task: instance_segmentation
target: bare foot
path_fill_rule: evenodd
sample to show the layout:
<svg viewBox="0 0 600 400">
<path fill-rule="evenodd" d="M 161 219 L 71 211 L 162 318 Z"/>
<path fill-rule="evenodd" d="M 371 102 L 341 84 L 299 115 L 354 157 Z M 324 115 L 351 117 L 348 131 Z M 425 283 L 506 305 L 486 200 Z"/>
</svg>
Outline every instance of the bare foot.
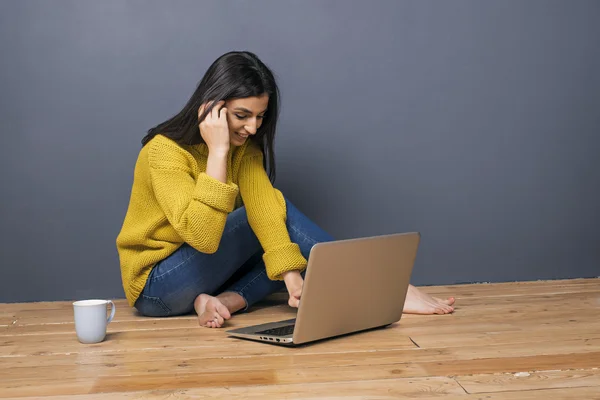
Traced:
<svg viewBox="0 0 600 400">
<path fill-rule="evenodd" d="M 406 298 L 403 311 L 404 313 L 417 314 L 446 314 L 451 313 L 455 310 L 453 306 L 455 300 L 452 296 L 446 300 L 443 300 L 429 295 L 421 291 L 412 285 L 409 285 L 409 287 Z"/>
<path fill-rule="evenodd" d="M 223 325 L 225 320 L 226 320 L 232 317 L 227 307 L 216 297 L 210 296 L 206 294 L 200 294 L 195 300 L 194 307 L 197 314 L 200 326 L 212 328 L 219 328 Z"/>
</svg>

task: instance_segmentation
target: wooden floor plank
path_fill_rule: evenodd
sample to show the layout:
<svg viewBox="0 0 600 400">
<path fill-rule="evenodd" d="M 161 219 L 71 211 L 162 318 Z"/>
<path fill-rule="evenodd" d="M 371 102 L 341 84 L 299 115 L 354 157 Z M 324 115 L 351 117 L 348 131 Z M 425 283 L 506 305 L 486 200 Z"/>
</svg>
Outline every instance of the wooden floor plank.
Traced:
<svg viewBox="0 0 600 400">
<path fill-rule="evenodd" d="M 187 381 L 181 381 L 182 389 L 188 389 L 168 392 L 146 392 L 143 398 L 148 399 L 158 399 L 173 398 L 173 393 L 177 393 L 175 399 L 223 399 L 242 396 L 248 399 L 283 398 L 321 399 L 325 397 L 348 398 L 379 398 L 384 395 L 390 398 L 401 396 L 420 396 L 454 394 L 463 394 L 464 390 L 453 379 L 444 377 L 434 378 L 405 378 L 378 380 L 345 381 L 341 383 L 336 381 L 307 385 L 301 384 L 277 385 L 276 375 L 258 377 L 253 374 L 249 374 L 245 377 L 238 377 L 239 382 L 246 382 L 247 386 L 242 385 L 221 387 L 224 374 L 205 377 L 202 381 L 203 387 L 186 388 L 190 386 L 197 386 L 199 381 L 197 377 L 190 376 Z M 51 395 L 54 387 L 65 393 L 84 391 L 89 394 L 108 392 L 112 395 L 126 390 L 132 383 L 109 378 L 96 380 L 92 384 L 82 385 L 81 388 L 64 385 L 60 382 L 55 382 L 55 386 L 43 387 L 42 389 L 46 396 Z M 170 376 L 166 375 L 159 378 L 153 376 L 152 381 L 157 390 L 161 390 L 161 386 L 170 386 Z M 41 390 L 37 387 L 19 388 L 17 396 L 35 396 Z M 4 389 L 0 396 L 10 397 L 13 393 L 12 388 Z M 94 398 L 112 398 L 101 395 Z M 129 398 L 140 398 L 133 396 Z"/>
<path fill-rule="evenodd" d="M 480 394 L 452 393 L 436 393 L 432 396 L 421 390 L 409 392 L 405 391 L 400 393 L 396 390 L 392 392 L 378 386 L 373 390 L 367 386 L 363 387 L 358 390 L 354 387 L 349 388 L 351 393 L 341 395 L 333 389 L 329 394 L 322 395 L 325 388 L 320 388 L 319 393 L 312 393 L 312 387 L 306 387 L 298 389 L 293 393 L 273 390 L 277 386 L 271 386 L 269 393 L 263 393 L 254 389 L 247 392 L 245 387 L 238 387 L 233 390 L 228 388 L 218 389 L 188 389 L 101 393 L 78 395 L 69 395 L 22 397 L 12 397 L 7 400 L 58 400 L 175 400 L 224 399 L 263 400 L 280 399 L 331 399 L 392 400 L 403 398 L 417 398 L 421 400 L 559 400 L 600 400 L 600 387 L 583 387 L 490 393 Z"/>
<path fill-rule="evenodd" d="M 433 333 L 431 334 L 411 335 L 411 339 L 421 348 L 437 348 L 442 347 L 495 345 L 513 343 L 533 343 L 541 340 L 543 341 L 553 336 L 562 338 L 560 340 L 568 340 L 582 338 L 594 339 L 600 337 L 600 321 L 585 325 L 569 324 L 559 324 L 515 331 L 502 331 L 466 333 L 454 337 L 450 335 Z"/>
<path fill-rule="evenodd" d="M 596 291 L 600 284 L 600 278 L 588 278 L 585 279 L 550 280 L 497 283 L 489 283 L 454 285 L 430 286 L 421 287 L 425 292 L 438 296 L 455 296 L 460 298 L 475 297 L 496 297 L 521 296 L 547 294 L 553 294 Z"/>
<path fill-rule="evenodd" d="M 457 376 L 456 379 L 468 393 L 484 393 L 510 391 L 522 391 L 559 388 L 588 387 L 600 387 L 600 370 L 598 370 L 600 363 L 596 363 L 596 369 L 570 370 L 551 371 L 525 372 L 511 374 L 494 374 L 461 376 Z"/>
<path fill-rule="evenodd" d="M 20 326 L 40 325 L 49 324 L 73 324 L 73 309 L 69 307 L 54 310 L 46 309 L 38 311 L 32 310 L 28 310 L 14 313 L 14 317 L 16 321 L 15 325 Z M 155 318 L 141 317 L 136 310 L 126 305 L 118 306 L 113 322 L 137 322 L 141 320 L 171 320 L 174 318 Z M 278 302 L 274 307 L 254 309 L 248 314 L 255 318 L 260 318 L 277 317 L 283 314 L 287 314 L 292 316 L 295 314 L 295 310 Z M 195 318 L 194 314 L 185 317 L 191 319 Z"/>
<path fill-rule="evenodd" d="M 454 394 L 427 396 L 407 396 L 389 395 L 380 393 L 371 395 L 365 394 L 361 396 L 346 396 L 345 399 L 378 400 L 395 400 L 399 398 L 417 398 L 421 400 L 538 400 L 600 400 L 600 390 L 593 387 L 585 387 L 582 388 L 555 389 L 481 394 L 483 395 Z M 44 400 L 195 400 L 199 398 L 188 390 L 163 390 L 136 392 L 129 392 L 58 396 L 43 397 Z M 283 399 L 276 394 L 271 396 L 264 396 L 260 397 L 255 395 L 234 394 L 228 393 L 226 399 L 250 400 L 259 398 L 264 400 Z M 17 397 L 7 398 L 7 400 L 40 400 L 39 396 L 33 397 Z M 286 397 L 299 400 L 306 399 L 304 395 L 300 394 L 293 397 Z M 340 399 L 342 398 L 332 395 L 321 399 Z"/>
</svg>

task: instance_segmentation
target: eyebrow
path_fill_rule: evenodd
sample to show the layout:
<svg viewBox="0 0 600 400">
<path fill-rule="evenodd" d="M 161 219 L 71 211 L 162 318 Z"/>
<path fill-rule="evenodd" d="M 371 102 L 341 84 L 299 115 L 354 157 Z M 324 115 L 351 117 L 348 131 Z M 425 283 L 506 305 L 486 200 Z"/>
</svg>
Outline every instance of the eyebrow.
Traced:
<svg viewBox="0 0 600 400">
<path fill-rule="evenodd" d="M 233 110 L 237 111 L 241 111 L 250 114 L 252 114 L 253 113 L 249 110 L 245 108 L 241 107 L 238 107 Z M 260 113 L 262 114 L 266 113 L 267 109 L 265 109 L 265 110 Z"/>
</svg>

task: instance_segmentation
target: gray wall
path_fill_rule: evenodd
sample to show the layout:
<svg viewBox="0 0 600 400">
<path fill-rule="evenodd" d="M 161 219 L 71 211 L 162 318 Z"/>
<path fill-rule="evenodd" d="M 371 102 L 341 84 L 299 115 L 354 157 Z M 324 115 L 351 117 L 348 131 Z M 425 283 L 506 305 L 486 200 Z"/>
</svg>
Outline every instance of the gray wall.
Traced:
<svg viewBox="0 0 600 400">
<path fill-rule="evenodd" d="M 414 284 L 446 284 L 462 282 L 549 279 L 600 276 L 600 27 L 599 1 L 292 1 L 6 1 L 0 1 L 0 164 L 1 211 L 0 238 L 0 302 L 123 296 L 115 243 L 128 203 L 134 163 L 144 131 L 180 110 L 211 62 L 229 49 L 248 49 L 257 53 L 278 74 L 283 102 L 278 141 L 279 187 L 307 214 L 338 238 L 417 230 L 424 235 L 413 277 Z"/>
</svg>

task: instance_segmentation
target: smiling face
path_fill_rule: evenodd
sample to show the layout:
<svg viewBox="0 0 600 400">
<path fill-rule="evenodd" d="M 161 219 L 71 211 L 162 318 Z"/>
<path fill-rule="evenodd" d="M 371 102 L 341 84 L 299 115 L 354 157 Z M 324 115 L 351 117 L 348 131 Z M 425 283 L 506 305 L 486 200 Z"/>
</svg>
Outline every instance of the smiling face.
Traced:
<svg viewBox="0 0 600 400">
<path fill-rule="evenodd" d="M 227 100 L 225 106 L 228 111 L 227 119 L 229 128 L 230 142 L 232 146 L 242 146 L 248 138 L 256 133 L 262 124 L 265 115 L 267 111 L 269 96 L 265 94 L 260 96 L 234 99 Z"/>
</svg>

